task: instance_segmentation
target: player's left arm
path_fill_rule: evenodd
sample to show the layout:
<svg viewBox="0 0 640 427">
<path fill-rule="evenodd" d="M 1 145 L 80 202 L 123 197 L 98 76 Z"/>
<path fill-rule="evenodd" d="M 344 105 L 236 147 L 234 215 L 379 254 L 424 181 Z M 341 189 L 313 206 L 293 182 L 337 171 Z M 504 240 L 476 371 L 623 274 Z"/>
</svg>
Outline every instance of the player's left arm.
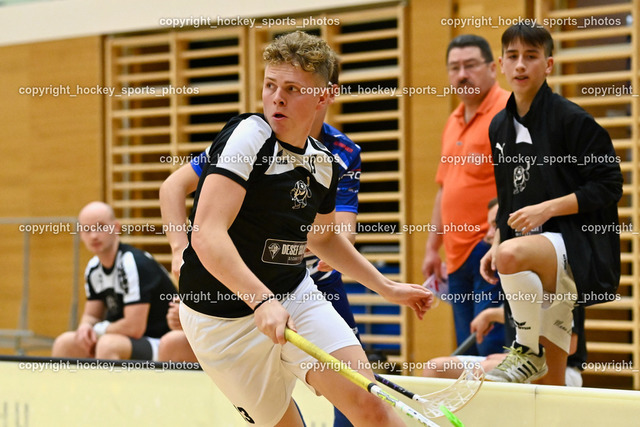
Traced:
<svg viewBox="0 0 640 427">
<path fill-rule="evenodd" d="M 407 306 L 413 309 L 421 320 L 433 301 L 433 293 L 419 285 L 394 282 L 384 276 L 367 260 L 359 253 L 343 234 L 336 234 L 328 231 L 323 233 L 308 233 L 308 246 L 315 254 L 341 272 L 346 274 L 365 286 L 379 294 L 389 301 Z M 335 211 L 328 214 L 316 214 L 313 230 L 322 230 L 331 229 L 331 225 L 335 223 Z"/>
</svg>

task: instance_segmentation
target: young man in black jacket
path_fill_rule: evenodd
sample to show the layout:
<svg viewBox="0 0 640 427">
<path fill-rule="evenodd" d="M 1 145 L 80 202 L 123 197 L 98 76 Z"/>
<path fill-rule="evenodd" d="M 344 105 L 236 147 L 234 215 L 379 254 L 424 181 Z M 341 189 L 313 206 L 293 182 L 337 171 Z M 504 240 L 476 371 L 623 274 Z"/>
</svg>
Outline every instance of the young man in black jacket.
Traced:
<svg viewBox="0 0 640 427">
<path fill-rule="evenodd" d="M 551 91 L 545 80 L 553 68 L 553 39 L 545 28 L 516 25 L 506 30 L 502 37 L 502 54 L 500 65 L 513 91 L 505 109 L 494 118 L 489 129 L 499 202 L 498 227 L 493 246 L 481 261 L 482 275 L 495 284 L 497 271 L 516 324 L 516 338 L 509 355 L 498 367 L 487 374 L 489 380 L 507 382 L 529 382 L 544 376 L 547 372 L 545 349 L 540 343 L 539 336 L 553 337 L 546 350 L 550 363 L 565 363 L 571 335 L 572 309 L 575 304 L 589 305 L 614 299 L 620 276 L 620 256 L 617 202 L 622 194 L 622 177 L 617 157 L 608 133 L 581 108 Z"/>
</svg>

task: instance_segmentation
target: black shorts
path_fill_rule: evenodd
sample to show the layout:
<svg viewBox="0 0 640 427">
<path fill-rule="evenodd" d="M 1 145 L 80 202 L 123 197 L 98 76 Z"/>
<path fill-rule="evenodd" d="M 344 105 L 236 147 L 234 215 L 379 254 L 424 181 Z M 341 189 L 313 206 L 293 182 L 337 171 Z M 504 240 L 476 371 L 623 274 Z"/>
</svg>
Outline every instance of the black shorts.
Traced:
<svg viewBox="0 0 640 427">
<path fill-rule="evenodd" d="M 156 361 L 158 357 L 158 349 L 160 338 L 153 338 L 145 336 L 139 339 L 129 338 L 132 346 L 132 350 L 130 359 L 135 360 L 149 360 Z"/>
</svg>

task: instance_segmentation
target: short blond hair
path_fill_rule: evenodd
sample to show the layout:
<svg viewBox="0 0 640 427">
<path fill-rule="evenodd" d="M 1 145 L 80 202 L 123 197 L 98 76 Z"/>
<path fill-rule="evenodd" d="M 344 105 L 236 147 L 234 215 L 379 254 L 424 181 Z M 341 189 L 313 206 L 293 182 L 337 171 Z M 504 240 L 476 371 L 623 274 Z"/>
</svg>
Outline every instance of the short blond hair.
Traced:
<svg viewBox="0 0 640 427">
<path fill-rule="evenodd" d="M 301 31 L 297 31 L 280 36 L 270 43 L 265 49 L 263 56 L 264 61 L 268 65 L 290 64 L 301 68 L 302 70 L 313 73 L 320 77 L 324 84 L 328 84 L 336 73 L 338 65 L 337 60 L 337 56 L 325 41 L 320 38 Z"/>
</svg>

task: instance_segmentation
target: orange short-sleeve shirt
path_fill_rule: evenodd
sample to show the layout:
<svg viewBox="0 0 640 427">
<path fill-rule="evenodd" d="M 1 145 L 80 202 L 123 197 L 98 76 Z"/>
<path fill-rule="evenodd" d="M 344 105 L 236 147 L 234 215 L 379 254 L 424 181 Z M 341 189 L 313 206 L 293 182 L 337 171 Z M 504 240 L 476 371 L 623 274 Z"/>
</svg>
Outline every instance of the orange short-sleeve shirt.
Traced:
<svg viewBox="0 0 640 427">
<path fill-rule="evenodd" d="M 442 186 L 441 213 L 444 232 L 443 237 L 448 273 L 454 272 L 461 267 L 473 249 L 483 238 L 488 230 L 487 217 L 487 206 L 489 201 L 497 196 L 488 131 L 490 123 L 494 116 L 505 107 L 510 93 L 504 90 L 496 83 L 490 90 L 473 117 L 467 124 L 464 120 L 464 104 L 460 104 L 450 116 L 443 130 L 441 156 L 435 181 Z"/>
</svg>

